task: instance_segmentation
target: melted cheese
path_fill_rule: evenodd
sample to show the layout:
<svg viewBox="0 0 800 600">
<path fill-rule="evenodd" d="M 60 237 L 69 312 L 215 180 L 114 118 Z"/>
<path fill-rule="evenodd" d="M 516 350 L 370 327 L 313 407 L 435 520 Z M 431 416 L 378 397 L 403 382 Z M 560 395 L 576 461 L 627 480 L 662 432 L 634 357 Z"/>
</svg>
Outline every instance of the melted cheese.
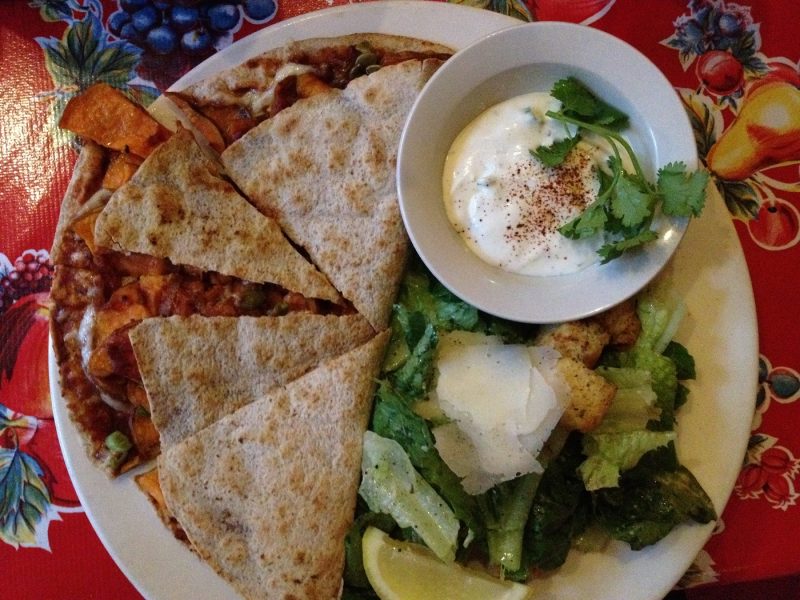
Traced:
<svg viewBox="0 0 800 600">
<path fill-rule="evenodd" d="M 281 66 L 277 71 L 269 86 L 263 90 L 253 89 L 249 91 L 241 97 L 241 101 L 249 110 L 251 114 L 255 116 L 260 115 L 266 112 L 273 101 L 276 87 L 281 81 L 291 76 L 297 76 L 301 74 L 313 71 L 313 67 L 306 65 L 295 63 L 288 63 Z"/>
</svg>

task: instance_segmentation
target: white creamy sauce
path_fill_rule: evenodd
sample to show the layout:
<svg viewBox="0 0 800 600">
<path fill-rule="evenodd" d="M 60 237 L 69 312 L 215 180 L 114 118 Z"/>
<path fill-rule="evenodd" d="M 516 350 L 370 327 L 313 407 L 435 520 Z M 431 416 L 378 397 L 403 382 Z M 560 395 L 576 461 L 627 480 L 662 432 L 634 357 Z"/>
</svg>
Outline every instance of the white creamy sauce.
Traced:
<svg viewBox="0 0 800 600">
<path fill-rule="evenodd" d="M 598 261 L 597 250 L 603 241 L 600 236 L 586 240 L 571 240 L 560 234 L 556 229 L 581 213 L 596 197 L 599 189 L 598 168 L 606 163 L 611 151 L 601 140 L 579 143 L 561 166 L 549 169 L 529 153 L 540 145 L 547 146 L 570 135 L 564 124 L 545 116 L 547 110 L 559 110 L 560 102 L 546 93 L 537 92 L 512 98 L 485 110 L 459 134 L 448 152 L 443 175 L 444 201 L 449 220 L 473 252 L 488 263 L 508 271 L 528 275 L 555 275 L 575 272 Z"/>
</svg>

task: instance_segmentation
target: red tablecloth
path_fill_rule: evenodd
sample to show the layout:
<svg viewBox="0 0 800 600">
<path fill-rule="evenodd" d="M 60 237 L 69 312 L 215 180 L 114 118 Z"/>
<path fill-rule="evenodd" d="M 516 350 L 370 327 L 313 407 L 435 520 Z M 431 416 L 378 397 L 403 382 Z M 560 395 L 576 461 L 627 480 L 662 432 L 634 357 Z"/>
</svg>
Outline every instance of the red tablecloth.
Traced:
<svg viewBox="0 0 800 600">
<path fill-rule="evenodd" d="M 800 427 L 800 380 L 800 136 L 800 2 L 767 0 L 743 4 L 714 0 L 644 2 L 633 0 L 529 0 L 527 4 L 502 0 L 466 0 L 522 19 L 578 21 L 612 33 L 636 46 L 661 68 L 684 98 L 692 116 L 700 154 L 713 171 L 744 249 L 756 297 L 761 359 L 760 389 L 756 399 L 751 444 L 736 486 L 716 532 L 681 583 L 686 587 L 715 583 L 688 593 L 689 597 L 721 597 L 719 584 L 739 583 L 742 594 L 756 593 L 759 581 L 800 573 Z M 137 598 L 141 597 L 112 561 L 88 523 L 70 482 L 56 438 L 48 389 L 47 362 L 47 295 L 52 275 L 49 253 L 61 200 L 76 157 L 68 137 L 54 125 L 68 98 L 98 78 L 126 88 L 144 99 L 157 95 L 199 60 L 179 51 L 160 56 L 143 41 L 126 41 L 119 10 L 137 3 L 131 0 L 5 0 L 0 6 L 0 203 L 3 212 L 0 221 L 0 563 L 3 573 L 0 598 Z M 255 0 L 262 14 L 236 7 L 234 32 L 216 38 L 218 50 L 255 30 L 299 14 L 342 3 L 338 0 Z M 797 583 L 768 587 L 772 597 L 796 597 Z M 723 134 L 741 138 L 726 152 L 708 153 Z"/>
</svg>

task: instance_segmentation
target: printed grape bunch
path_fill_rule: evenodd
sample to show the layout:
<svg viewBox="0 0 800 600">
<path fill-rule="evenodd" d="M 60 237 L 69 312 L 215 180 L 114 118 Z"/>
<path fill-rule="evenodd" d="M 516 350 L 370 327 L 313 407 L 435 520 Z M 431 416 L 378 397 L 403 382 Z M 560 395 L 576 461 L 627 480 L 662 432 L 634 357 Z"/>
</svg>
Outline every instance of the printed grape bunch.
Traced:
<svg viewBox="0 0 800 600">
<path fill-rule="evenodd" d="M 108 16 L 107 27 L 111 33 L 138 46 L 148 53 L 160 56 L 183 54 L 192 57 L 205 57 L 229 43 L 233 33 L 240 28 L 243 17 L 252 23 L 261 24 L 273 18 L 277 10 L 277 3 L 273 0 L 119 0 L 119 10 Z"/>
<path fill-rule="evenodd" d="M 0 255 L 0 316 L 16 301 L 23 296 L 49 290 L 53 275 L 53 266 L 50 259 L 49 254 L 46 250 L 26 250 L 11 264 L 4 255 Z"/>
</svg>

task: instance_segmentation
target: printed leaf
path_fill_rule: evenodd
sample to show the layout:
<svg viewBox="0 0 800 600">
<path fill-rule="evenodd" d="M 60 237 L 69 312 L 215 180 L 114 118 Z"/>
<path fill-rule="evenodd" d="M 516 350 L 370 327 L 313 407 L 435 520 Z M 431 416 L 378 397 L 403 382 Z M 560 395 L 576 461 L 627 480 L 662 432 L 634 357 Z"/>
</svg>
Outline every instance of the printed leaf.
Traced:
<svg viewBox="0 0 800 600">
<path fill-rule="evenodd" d="M 727 181 L 714 178 L 714 182 L 718 190 L 724 199 L 727 209 L 733 217 L 745 220 L 751 220 L 756 218 L 759 210 L 760 200 L 755 190 L 750 184 L 745 181 Z"/>
<path fill-rule="evenodd" d="M 125 41 L 106 41 L 106 33 L 99 20 L 93 13 L 87 13 L 84 19 L 72 23 L 65 31 L 61 39 L 37 37 L 36 41 L 44 51 L 46 66 L 57 86 L 66 89 L 81 90 L 98 81 L 103 81 L 118 87 L 123 87 L 136 76 L 134 70 L 141 56 L 141 49 Z"/>
<path fill-rule="evenodd" d="M 50 494 L 42 479 L 43 471 L 35 459 L 17 448 L 0 448 L 0 539 L 14 547 L 40 547 L 44 545 L 40 539 L 40 534 L 49 524 L 51 508 Z"/>
<path fill-rule="evenodd" d="M 523 21 L 531 22 L 534 19 L 527 4 L 522 0 L 491 0 L 491 10 L 503 14 L 519 19 Z"/>
<path fill-rule="evenodd" d="M 68 21 L 72 16 L 72 8 L 78 8 L 72 0 L 32 0 L 28 3 L 30 7 L 39 9 L 40 17 L 46 22 Z"/>
</svg>

